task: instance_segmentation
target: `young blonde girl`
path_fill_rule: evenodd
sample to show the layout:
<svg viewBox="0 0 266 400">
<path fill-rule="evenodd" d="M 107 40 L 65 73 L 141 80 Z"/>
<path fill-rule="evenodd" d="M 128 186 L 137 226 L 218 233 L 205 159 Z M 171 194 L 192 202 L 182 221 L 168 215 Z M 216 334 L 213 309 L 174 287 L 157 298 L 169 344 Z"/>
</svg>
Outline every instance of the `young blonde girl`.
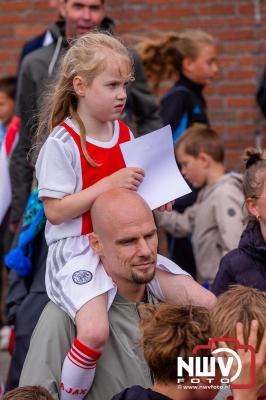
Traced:
<svg viewBox="0 0 266 400">
<path fill-rule="evenodd" d="M 126 101 L 126 86 L 132 78 L 132 62 L 126 49 L 117 39 L 102 33 L 89 33 L 76 41 L 66 54 L 58 74 L 57 82 L 41 120 L 37 134 L 37 143 L 42 147 L 36 163 L 36 174 L 38 182 L 39 196 L 42 200 L 47 218 L 46 235 L 48 250 L 46 273 L 46 285 L 48 296 L 76 321 L 77 335 L 63 365 L 61 381 L 61 399 L 82 399 L 88 391 L 93 381 L 96 363 L 101 354 L 109 333 L 109 329 L 107 312 L 115 296 L 116 287 L 105 271 L 98 257 L 90 247 L 88 235 L 92 230 L 90 211 L 91 205 L 98 195 L 111 188 L 120 187 L 132 190 L 136 190 L 144 178 L 144 171 L 139 168 L 126 168 L 120 149 L 119 144 L 132 139 L 132 134 L 127 126 L 117 119 L 122 112 Z M 158 267 L 174 274 L 178 273 L 178 267 L 165 261 Z M 155 276 L 155 295 L 162 297 L 161 289 Z M 168 295 L 177 301 L 177 295 L 173 293 Z M 173 283 L 176 276 L 170 275 Z"/>
</svg>

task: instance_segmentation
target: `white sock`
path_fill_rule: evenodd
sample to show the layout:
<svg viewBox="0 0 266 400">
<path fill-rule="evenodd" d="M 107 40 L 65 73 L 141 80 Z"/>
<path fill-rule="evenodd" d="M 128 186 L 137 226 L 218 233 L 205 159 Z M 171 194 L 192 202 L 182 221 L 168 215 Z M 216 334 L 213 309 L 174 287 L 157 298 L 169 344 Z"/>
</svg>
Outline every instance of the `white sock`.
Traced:
<svg viewBox="0 0 266 400">
<path fill-rule="evenodd" d="M 65 359 L 62 370 L 61 383 L 61 389 L 60 400 L 82 400 L 90 389 L 92 385 L 96 368 L 96 363 L 101 354 L 82 343 L 75 337 L 71 348 Z"/>
</svg>

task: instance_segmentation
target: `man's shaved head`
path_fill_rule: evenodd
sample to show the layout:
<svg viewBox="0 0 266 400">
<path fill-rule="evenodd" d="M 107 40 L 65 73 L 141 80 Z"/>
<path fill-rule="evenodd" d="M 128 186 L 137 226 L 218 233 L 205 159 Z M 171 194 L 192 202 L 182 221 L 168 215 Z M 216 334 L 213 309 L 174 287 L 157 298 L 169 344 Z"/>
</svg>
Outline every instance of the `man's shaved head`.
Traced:
<svg viewBox="0 0 266 400">
<path fill-rule="evenodd" d="M 148 205 L 142 197 L 140 197 L 135 191 L 119 188 L 113 189 L 106 192 L 97 197 L 93 204 L 91 208 L 91 215 L 93 227 L 94 232 L 101 235 L 102 231 L 107 229 L 110 224 L 115 223 L 118 218 L 120 221 L 120 216 L 123 217 L 129 214 L 129 212 L 133 219 L 136 213 L 138 214 L 141 212 L 147 213 L 153 219 L 152 213 Z"/>
<path fill-rule="evenodd" d="M 89 236 L 92 249 L 99 255 L 106 271 L 116 284 L 120 293 L 133 301 L 140 301 L 144 293 L 145 285 L 153 279 L 155 272 L 157 257 L 157 248 L 158 244 L 157 231 L 152 213 L 146 202 L 134 191 L 123 189 L 113 189 L 102 194 L 95 201 L 91 209 L 91 214 L 93 227 L 93 231 Z"/>
</svg>

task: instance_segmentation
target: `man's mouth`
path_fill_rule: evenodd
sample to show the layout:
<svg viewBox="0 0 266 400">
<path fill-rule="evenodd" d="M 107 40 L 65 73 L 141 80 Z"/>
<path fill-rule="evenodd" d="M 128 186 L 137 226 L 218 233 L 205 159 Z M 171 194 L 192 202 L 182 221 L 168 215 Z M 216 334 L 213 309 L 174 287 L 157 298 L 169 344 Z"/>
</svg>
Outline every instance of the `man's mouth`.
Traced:
<svg viewBox="0 0 266 400">
<path fill-rule="evenodd" d="M 151 261 L 147 262 L 143 262 L 138 264 L 134 264 L 133 267 L 136 267 L 138 269 L 146 269 L 150 267 L 150 266 L 154 266 L 155 264 L 155 262 L 154 261 Z"/>
<path fill-rule="evenodd" d="M 91 26 L 78 26 L 78 30 L 83 33 L 85 33 L 89 32 L 92 28 Z"/>
</svg>

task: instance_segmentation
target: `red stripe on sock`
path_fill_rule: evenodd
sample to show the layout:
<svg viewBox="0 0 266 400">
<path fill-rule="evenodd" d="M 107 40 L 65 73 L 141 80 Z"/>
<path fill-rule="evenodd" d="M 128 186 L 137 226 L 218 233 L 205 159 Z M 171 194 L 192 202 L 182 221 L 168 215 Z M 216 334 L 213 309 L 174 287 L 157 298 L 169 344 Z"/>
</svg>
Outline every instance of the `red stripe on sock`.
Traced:
<svg viewBox="0 0 266 400">
<path fill-rule="evenodd" d="M 96 361 L 94 360 L 87 362 L 89 361 L 85 361 L 80 358 L 73 353 L 72 348 L 69 353 L 68 352 L 69 356 L 70 356 L 75 360 L 81 364 L 86 367 L 89 366 L 93 365 L 92 364 L 96 365 Z"/>
<path fill-rule="evenodd" d="M 87 346 L 83 343 L 78 340 L 78 338 L 75 338 L 73 342 L 73 343 L 77 348 L 79 350 L 86 355 L 93 358 L 93 359 L 97 360 L 100 358 L 101 354 L 101 353 Z"/>
<path fill-rule="evenodd" d="M 95 369 L 96 367 L 97 366 L 91 367 L 85 367 L 81 366 L 72 360 L 68 354 L 67 357 L 71 363 L 72 363 L 78 367 L 85 370 L 91 369 Z"/>
<path fill-rule="evenodd" d="M 70 351 L 73 355 L 75 355 L 76 358 L 80 358 L 81 360 L 82 361 L 88 363 L 95 362 L 98 360 L 96 360 L 91 357 L 85 356 L 84 354 L 80 354 L 79 350 L 78 350 L 73 346 L 75 345 L 73 345 Z"/>
</svg>

